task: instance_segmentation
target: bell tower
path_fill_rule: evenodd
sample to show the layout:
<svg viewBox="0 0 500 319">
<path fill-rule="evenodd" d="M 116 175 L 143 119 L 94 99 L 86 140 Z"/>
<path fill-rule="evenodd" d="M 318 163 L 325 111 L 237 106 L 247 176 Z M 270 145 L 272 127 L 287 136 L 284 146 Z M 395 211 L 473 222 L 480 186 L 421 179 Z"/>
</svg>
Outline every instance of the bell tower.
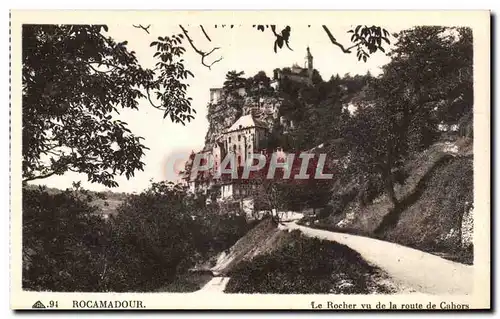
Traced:
<svg viewBox="0 0 500 319">
<path fill-rule="evenodd" d="M 311 48 L 307 47 L 307 53 L 306 58 L 307 68 L 308 72 L 309 80 L 312 81 L 313 69 L 314 71 L 313 64 L 313 57 L 310 51 L 310 49 Z"/>
</svg>

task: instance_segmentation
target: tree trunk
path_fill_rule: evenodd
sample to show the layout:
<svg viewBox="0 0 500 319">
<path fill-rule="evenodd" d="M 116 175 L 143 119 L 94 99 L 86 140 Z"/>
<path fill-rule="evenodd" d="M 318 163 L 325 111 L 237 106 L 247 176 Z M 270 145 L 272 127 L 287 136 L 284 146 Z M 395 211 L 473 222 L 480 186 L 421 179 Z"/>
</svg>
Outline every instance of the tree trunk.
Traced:
<svg viewBox="0 0 500 319">
<path fill-rule="evenodd" d="M 395 195 L 394 188 L 394 178 L 392 172 L 393 161 L 392 152 L 392 146 L 393 148 L 392 140 L 389 140 L 387 144 L 387 160 L 386 165 L 384 169 L 384 185 L 385 191 L 391 202 L 394 208 L 396 207 L 398 203 Z"/>
<path fill-rule="evenodd" d="M 394 184 L 392 174 L 389 173 L 386 177 L 385 180 L 385 191 L 389 198 L 394 208 L 395 207 L 396 207 L 398 203 L 397 199 L 395 195 L 394 188 Z"/>
</svg>

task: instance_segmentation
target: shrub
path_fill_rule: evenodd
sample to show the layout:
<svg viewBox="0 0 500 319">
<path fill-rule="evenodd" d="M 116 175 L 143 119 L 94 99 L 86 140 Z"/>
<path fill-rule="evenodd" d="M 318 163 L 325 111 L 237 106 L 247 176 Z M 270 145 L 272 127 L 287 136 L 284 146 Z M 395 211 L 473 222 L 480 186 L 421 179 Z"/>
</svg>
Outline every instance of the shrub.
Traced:
<svg viewBox="0 0 500 319">
<path fill-rule="evenodd" d="M 45 188 L 23 188 L 23 288 L 31 290 L 66 291 L 154 291 L 171 283 L 177 278 L 188 272 L 189 268 L 228 248 L 247 232 L 252 225 L 248 224 L 244 216 L 218 214 L 217 207 L 206 207 L 180 187 L 167 183 L 156 183 L 140 195 L 130 195 L 106 221 L 98 207 L 90 205 L 96 201 L 91 192 L 79 189 L 48 193 Z"/>
<path fill-rule="evenodd" d="M 359 254 L 346 246 L 333 242 L 307 238 L 295 231 L 289 244 L 284 246 L 273 253 L 259 256 L 248 262 L 243 262 L 229 274 L 231 278 L 224 292 L 233 293 L 268 293 L 291 294 L 338 293 L 366 293 L 370 292 L 368 276 L 375 273 L 377 269 L 366 263 Z"/>
<path fill-rule="evenodd" d="M 23 288 L 29 290 L 68 291 L 90 291 L 102 288 L 102 276 L 105 270 L 106 261 L 103 249 L 107 244 L 109 237 L 109 229 L 102 217 L 97 214 L 96 208 L 89 204 L 92 199 L 86 192 L 68 190 L 55 194 L 48 192 L 45 187 L 23 189 Z"/>
</svg>

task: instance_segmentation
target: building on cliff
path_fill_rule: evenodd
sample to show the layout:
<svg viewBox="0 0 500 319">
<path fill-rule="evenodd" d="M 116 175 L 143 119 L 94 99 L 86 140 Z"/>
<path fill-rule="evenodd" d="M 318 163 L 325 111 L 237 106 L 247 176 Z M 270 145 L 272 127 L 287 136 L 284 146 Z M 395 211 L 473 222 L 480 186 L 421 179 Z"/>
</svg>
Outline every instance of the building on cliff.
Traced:
<svg viewBox="0 0 500 319">
<path fill-rule="evenodd" d="M 193 168 L 194 153 L 188 166 L 192 167 L 183 177 L 191 192 L 215 196 L 207 196 L 209 201 L 214 200 L 221 202 L 237 202 L 246 213 L 253 213 L 254 202 L 252 194 L 258 185 L 226 174 L 220 174 L 222 164 L 227 155 L 232 155 L 239 176 L 248 163 L 249 155 L 266 152 L 265 145 L 274 124 L 278 123 L 285 129 L 284 133 L 294 128 L 294 123 L 278 113 L 284 98 L 279 96 L 280 85 L 285 79 L 312 86 L 313 71 L 313 57 L 308 46 L 305 59 L 304 68 L 295 63 L 291 68 L 275 69 L 274 79 L 268 85 L 273 88 L 265 94 L 260 94 L 261 90 L 265 90 L 264 84 L 260 83 L 254 88 L 247 92 L 245 88 L 241 88 L 234 92 L 228 92 L 223 88 L 210 88 L 209 113 L 208 118 L 210 125 L 207 135 L 205 148 L 196 154 L 211 159 L 210 170 Z M 228 106 L 236 101 L 240 103 L 240 113 L 236 112 L 234 107 Z M 204 162 L 197 165 L 204 165 L 208 162 Z M 224 165 L 225 170 L 229 167 Z"/>
<path fill-rule="evenodd" d="M 312 78 L 313 79 L 314 68 L 313 63 L 313 57 L 308 46 L 304 64 L 304 68 L 295 63 L 291 68 L 276 69 L 274 73 L 274 79 L 271 84 L 275 89 L 279 89 L 280 84 L 284 79 L 288 79 L 293 81 L 303 83 L 309 85 L 313 84 Z"/>
<path fill-rule="evenodd" d="M 262 122 L 255 118 L 251 113 L 240 117 L 236 122 L 220 134 L 212 145 L 206 145 L 202 151 L 197 154 L 202 154 L 203 158 L 210 158 L 212 162 L 210 169 L 201 171 L 191 171 L 189 175 L 185 177 L 190 190 L 194 193 L 202 192 L 206 194 L 209 191 L 217 195 L 217 201 L 236 200 L 244 200 L 251 192 L 252 185 L 237 178 L 232 177 L 231 174 L 224 174 L 221 170 L 224 158 L 233 158 L 234 162 L 225 164 L 223 169 L 235 169 L 240 176 L 245 165 L 247 165 L 251 154 L 262 152 L 262 148 L 267 138 L 269 129 L 266 123 Z M 247 206 L 251 204 L 246 200 Z M 201 165 L 207 164 L 203 161 Z M 191 169 L 196 170 L 196 166 Z M 232 168 L 233 163 L 236 167 Z"/>
</svg>

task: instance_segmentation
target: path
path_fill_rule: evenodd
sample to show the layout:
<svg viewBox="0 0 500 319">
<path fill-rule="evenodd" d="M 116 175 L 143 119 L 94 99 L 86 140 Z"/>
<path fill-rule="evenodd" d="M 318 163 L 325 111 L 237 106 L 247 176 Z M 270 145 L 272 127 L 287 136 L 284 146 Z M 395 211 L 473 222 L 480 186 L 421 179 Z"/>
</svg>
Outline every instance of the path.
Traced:
<svg viewBox="0 0 500 319">
<path fill-rule="evenodd" d="M 229 281 L 230 277 L 214 277 L 198 291 L 195 291 L 195 293 L 203 292 L 218 293 L 223 293 L 226 286 Z"/>
<path fill-rule="evenodd" d="M 289 222 L 279 228 L 299 229 L 304 235 L 337 242 L 345 245 L 358 252 L 365 260 L 387 272 L 394 280 L 411 287 L 420 292 L 434 294 L 468 294 L 472 293 L 473 277 L 473 267 L 471 266 L 447 260 L 432 254 L 393 243 L 365 237 L 316 229 L 299 225 L 294 222 Z"/>
</svg>

